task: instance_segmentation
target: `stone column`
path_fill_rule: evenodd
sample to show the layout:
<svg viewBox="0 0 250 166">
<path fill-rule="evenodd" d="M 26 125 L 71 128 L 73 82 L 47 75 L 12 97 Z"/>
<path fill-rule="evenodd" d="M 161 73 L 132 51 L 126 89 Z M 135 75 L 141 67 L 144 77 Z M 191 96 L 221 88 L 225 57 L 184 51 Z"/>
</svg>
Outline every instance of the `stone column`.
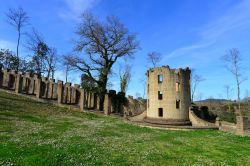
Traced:
<svg viewBox="0 0 250 166">
<path fill-rule="evenodd" d="M 111 111 L 111 102 L 109 94 L 105 94 L 104 107 L 104 114 L 109 115 L 110 115 Z"/>
<path fill-rule="evenodd" d="M 236 117 L 236 129 L 237 133 L 242 134 L 243 134 L 245 130 L 248 130 L 248 117 L 243 116 L 239 115 L 237 116 Z"/>
<path fill-rule="evenodd" d="M 5 87 L 8 87 L 9 81 L 9 70 L 5 69 L 3 71 L 3 85 L 1 86 Z"/>
<path fill-rule="evenodd" d="M 100 98 L 97 94 L 96 101 L 96 108 L 99 112 L 100 110 Z"/>
<path fill-rule="evenodd" d="M 67 103 L 71 104 L 72 102 L 72 87 L 70 86 L 66 89 L 68 90 Z"/>
<path fill-rule="evenodd" d="M 74 84 L 74 87 L 72 89 L 72 103 L 75 104 L 76 104 L 77 98 L 77 91 L 79 91 L 80 85 L 76 84 Z"/>
<path fill-rule="evenodd" d="M 215 125 L 218 127 L 222 126 L 221 125 L 221 119 L 218 117 L 216 117 L 216 120 Z"/>
<path fill-rule="evenodd" d="M 95 96 L 93 92 L 91 92 L 90 106 L 93 110 L 95 107 L 95 102 L 94 104 Z"/>
<path fill-rule="evenodd" d="M 57 94 L 58 98 L 57 96 L 58 102 L 58 104 L 61 104 L 63 100 L 63 81 L 58 80 L 57 87 Z"/>
<path fill-rule="evenodd" d="M 50 79 L 49 83 L 48 84 L 49 88 L 48 89 L 48 98 L 51 99 L 53 98 L 54 85 L 55 81 L 54 79 Z"/>
<path fill-rule="evenodd" d="M 84 109 L 84 93 L 85 95 L 84 89 L 80 89 L 80 110 L 83 111 Z"/>
<path fill-rule="evenodd" d="M 15 90 L 16 93 L 20 93 L 21 92 L 22 82 L 22 77 L 21 73 L 18 73 L 16 77 L 16 81 Z"/>
<path fill-rule="evenodd" d="M 41 98 L 41 88 L 42 90 L 41 86 L 41 82 L 42 84 L 41 78 L 39 78 L 37 77 L 35 83 L 37 84 L 35 86 L 36 90 L 35 88 L 35 93 L 37 98 Z"/>
<path fill-rule="evenodd" d="M 53 93 L 52 97 L 53 99 L 57 99 L 57 83 L 54 83 L 53 89 Z"/>
<path fill-rule="evenodd" d="M 70 91 L 71 84 L 72 83 L 68 82 L 66 84 L 65 82 L 63 93 L 63 102 L 66 103 L 70 103 L 71 98 L 70 94 L 71 96 L 71 89 Z"/>
</svg>

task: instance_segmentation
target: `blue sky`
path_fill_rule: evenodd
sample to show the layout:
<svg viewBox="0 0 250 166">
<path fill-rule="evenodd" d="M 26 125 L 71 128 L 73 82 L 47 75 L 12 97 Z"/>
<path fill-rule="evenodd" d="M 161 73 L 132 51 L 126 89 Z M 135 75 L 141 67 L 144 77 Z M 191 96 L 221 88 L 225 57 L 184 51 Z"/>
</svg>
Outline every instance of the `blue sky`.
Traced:
<svg viewBox="0 0 250 166">
<path fill-rule="evenodd" d="M 160 65 L 168 65 L 172 68 L 183 68 L 188 66 L 195 69 L 197 74 L 202 75 L 206 80 L 199 85 L 196 98 L 202 93 L 203 99 L 208 97 L 221 98 L 225 97 L 224 85 L 228 85 L 235 87 L 235 82 L 232 75 L 224 68 L 220 57 L 224 55 L 229 48 L 238 48 L 244 61 L 243 65 L 245 69 L 244 76 L 249 78 L 249 79 L 242 84 L 242 97 L 244 97 L 247 90 L 250 90 L 250 73 L 249 65 L 250 59 L 250 0 L 244 0 L 171 0 L 85 0 L 10 0 L 1 2 L 0 11 L 0 48 L 9 48 L 15 51 L 16 39 L 16 34 L 15 29 L 6 23 L 4 13 L 11 7 L 16 7 L 21 6 L 28 14 L 30 18 L 29 25 L 25 27 L 24 31 L 28 32 L 34 26 L 43 36 L 49 45 L 57 48 L 59 55 L 66 53 L 71 52 L 73 47 L 72 40 L 77 37 L 74 33 L 76 25 L 79 20 L 79 14 L 88 9 L 101 19 L 105 19 L 106 15 L 114 15 L 118 16 L 131 32 L 136 32 L 140 45 L 140 49 L 135 53 L 134 57 L 131 61 L 132 67 L 132 79 L 127 94 L 135 96 L 136 93 L 143 95 L 143 81 L 147 68 L 151 66 L 147 61 L 146 54 L 151 51 L 156 51 L 162 54 L 163 58 Z M 119 84 L 118 76 L 112 76 L 111 81 L 114 89 L 118 90 Z M 74 83 L 79 83 L 77 72 L 73 72 L 70 80 Z M 64 72 L 59 70 L 56 75 L 56 79 L 64 79 Z M 29 53 L 22 45 L 21 54 L 25 56 Z M 236 92 L 234 87 L 232 94 L 232 98 L 236 98 Z M 123 61 L 121 60 L 113 67 L 117 68 Z M 21 44 L 25 43 L 24 37 Z"/>
</svg>

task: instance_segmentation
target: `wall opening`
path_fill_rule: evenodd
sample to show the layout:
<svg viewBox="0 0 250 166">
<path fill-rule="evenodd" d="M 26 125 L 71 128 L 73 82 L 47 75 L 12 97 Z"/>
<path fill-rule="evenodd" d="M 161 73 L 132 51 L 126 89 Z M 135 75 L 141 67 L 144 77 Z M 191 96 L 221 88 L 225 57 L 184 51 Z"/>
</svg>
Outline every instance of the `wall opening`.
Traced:
<svg viewBox="0 0 250 166">
<path fill-rule="evenodd" d="M 176 100 L 176 109 L 179 109 L 180 107 L 180 100 Z"/>
<path fill-rule="evenodd" d="M 158 108 L 158 115 L 159 117 L 163 117 L 163 108 Z"/>
<path fill-rule="evenodd" d="M 163 75 L 161 74 L 162 75 L 158 75 L 158 83 L 162 83 L 163 81 Z"/>
<path fill-rule="evenodd" d="M 8 87 L 11 89 L 14 89 L 15 87 L 15 76 L 11 74 L 9 76 L 9 83 Z"/>
<path fill-rule="evenodd" d="M 180 92 L 180 83 L 178 82 L 176 82 L 176 92 Z"/>
<path fill-rule="evenodd" d="M 160 91 L 158 91 L 158 100 L 162 100 L 163 98 L 163 93 Z"/>
</svg>

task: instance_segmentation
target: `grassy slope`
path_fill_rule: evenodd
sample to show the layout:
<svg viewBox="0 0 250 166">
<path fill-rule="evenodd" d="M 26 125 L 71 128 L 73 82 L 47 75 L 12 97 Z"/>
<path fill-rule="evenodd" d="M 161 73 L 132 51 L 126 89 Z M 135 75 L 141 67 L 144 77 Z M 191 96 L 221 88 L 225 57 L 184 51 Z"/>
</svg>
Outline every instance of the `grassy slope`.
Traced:
<svg viewBox="0 0 250 166">
<path fill-rule="evenodd" d="M 218 131 L 170 131 L 137 127 L 123 122 L 122 120 L 111 117 L 107 117 L 88 113 L 72 112 L 66 109 L 56 107 L 51 105 L 38 103 L 24 98 L 9 94 L 0 91 L 0 165 L 7 165 L 13 163 L 16 165 L 91 165 L 109 165 L 195 165 L 250 165 L 250 137 L 242 137 Z"/>
</svg>

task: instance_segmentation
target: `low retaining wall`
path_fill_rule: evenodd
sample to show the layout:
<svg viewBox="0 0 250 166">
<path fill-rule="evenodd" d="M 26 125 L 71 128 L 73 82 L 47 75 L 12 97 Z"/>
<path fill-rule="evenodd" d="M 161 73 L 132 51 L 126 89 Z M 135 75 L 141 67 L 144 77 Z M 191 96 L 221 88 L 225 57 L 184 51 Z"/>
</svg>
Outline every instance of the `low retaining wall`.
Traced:
<svg viewBox="0 0 250 166">
<path fill-rule="evenodd" d="M 192 124 L 192 126 L 196 126 L 209 127 L 216 127 L 215 124 L 204 120 L 195 115 L 195 114 L 190 108 L 189 113 L 189 118 Z"/>
<path fill-rule="evenodd" d="M 127 118 L 131 121 L 136 122 L 143 122 L 144 118 L 146 118 L 147 112 L 148 111 L 145 111 L 140 114 L 132 117 Z"/>
<path fill-rule="evenodd" d="M 219 130 L 220 130 L 228 132 L 235 133 L 236 131 L 236 124 L 234 123 L 230 123 L 225 121 L 221 121 L 219 126 Z"/>
<path fill-rule="evenodd" d="M 248 117 L 243 116 L 239 115 L 237 116 L 236 117 L 236 124 L 234 123 L 230 123 L 225 121 L 221 121 L 220 118 L 217 118 L 216 121 L 216 126 L 218 126 L 220 130 L 233 133 L 235 134 L 244 135 L 250 135 L 250 133 L 248 121 Z"/>
</svg>

